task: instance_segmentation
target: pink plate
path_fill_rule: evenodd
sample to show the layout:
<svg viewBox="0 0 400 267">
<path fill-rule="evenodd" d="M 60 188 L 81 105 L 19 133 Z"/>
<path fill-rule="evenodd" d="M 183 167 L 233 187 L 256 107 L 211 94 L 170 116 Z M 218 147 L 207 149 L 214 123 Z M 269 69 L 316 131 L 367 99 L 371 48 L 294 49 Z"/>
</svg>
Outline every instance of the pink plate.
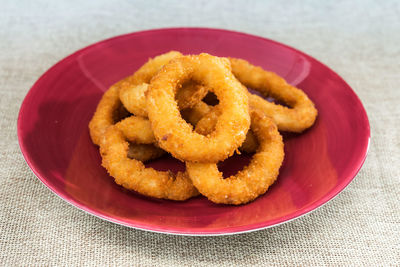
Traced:
<svg viewBox="0 0 400 267">
<path fill-rule="evenodd" d="M 192 235 L 214 235 L 240 233 L 271 227 L 298 217 L 317 208 L 331 199 L 346 187 L 355 176 L 364 162 L 369 145 L 370 131 L 367 115 L 358 97 L 341 77 L 324 65 L 308 55 L 282 44 L 264 38 L 231 31 L 200 28 L 174 28 L 139 32 L 116 37 L 89 46 L 67 57 L 48 70 L 32 87 L 21 106 L 18 122 L 18 136 L 21 150 L 28 164 L 38 178 L 55 193 L 71 204 L 89 213 L 112 222 L 139 229 L 165 233 Z M 102 166 L 98 149 L 89 139 L 88 124 L 102 95 L 111 84 L 132 73 L 149 58 L 171 50 L 194 54 L 205 52 L 218 56 L 228 56 L 242 58 L 282 76 L 290 83 L 304 90 L 316 105 L 319 115 L 314 126 L 300 135 L 285 135 L 285 159 L 277 181 L 266 194 L 246 205 L 238 206 L 216 205 L 201 196 L 184 202 L 178 202 L 148 198 L 126 190 L 115 184 Z M 248 162 L 248 156 L 228 159 L 221 167 L 226 175 L 233 172 Z M 159 169 L 181 169 L 182 165 L 171 159 L 165 158 L 148 164 Z"/>
</svg>

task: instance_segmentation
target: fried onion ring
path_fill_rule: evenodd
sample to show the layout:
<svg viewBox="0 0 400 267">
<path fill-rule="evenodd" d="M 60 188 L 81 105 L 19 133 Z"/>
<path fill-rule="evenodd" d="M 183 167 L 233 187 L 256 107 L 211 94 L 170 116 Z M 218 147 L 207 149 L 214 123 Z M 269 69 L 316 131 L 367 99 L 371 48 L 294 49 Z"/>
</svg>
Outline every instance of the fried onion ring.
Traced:
<svg viewBox="0 0 400 267">
<path fill-rule="evenodd" d="M 111 86 L 103 95 L 89 124 L 89 130 L 91 138 L 94 144 L 100 145 L 103 136 L 108 127 L 114 124 L 122 118 L 128 115 L 128 114 L 122 105 L 119 99 L 119 91 L 121 87 L 128 83 L 131 77 L 127 77 Z M 132 143 L 129 147 L 129 157 L 143 162 L 155 159 L 167 153 L 161 149 L 150 144 L 155 142 L 154 136 L 151 131 L 152 141 L 145 141 L 144 139 L 149 133 L 140 129 L 146 122 L 136 117 L 132 117 L 128 120 L 136 120 L 136 123 L 132 123 L 132 129 L 122 129 L 127 135 L 130 140 L 137 143 Z M 124 128 L 128 122 L 122 121 L 117 123 L 120 127 Z M 150 125 L 147 119 L 148 127 L 143 129 L 148 129 Z M 140 136 L 131 136 L 135 134 Z"/>
<path fill-rule="evenodd" d="M 174 200 L 185 200 L 191 197 L 198 195 L 198 192 L 193 185 L 186 172 L 178 172 L 177 174 L 167 171 L 157 171 L 152 168 L 146 168 L 144 164 L 137 160 L 128 158 L 128 144 L 121 130 L 114 125 L 108 128 L 100 145 L 100 150 L 102 157 L 102 164 L 107 170 L 110 175 L 114 178 L 116 183 L 130 190 L 133 190 L 144 195 L 152 197 Z"/>
<path fill-rule="evenodd" d="M 89 129 L 91 138 L 94 144 L 99 145 L 101 141 L 101 139 L 107 128 L 115 123 L 115 112 L 118 112 L 121 107 L 121 102 L 119 98 L 119 91 L 122 84 L 126 82 L 130 78 L 128 77 L 112 85 L 103 95 L 89 124 Z"/>
<path fill-rule="evenodd" d="M 313 103 L 303 91 L 289 84 L 282 78 L 275 73 L 266 71 L 260 67 L 255 66 L 242 59 L 230 58 L 233 73 L 238 80 L 244 85 L 261 93 L 266 97 L 272 96 L 274 98 L 287 104 L 290 108 L 269 102 L 258 96 L 253 94 L 249 94 L 249 101 L 250 105 L 262 111 L 273 119 L 277 125 L 279 130 L 299 133 L 310 127 L 314 124 L 318 112 Z"/>
<path fill-rule="evenodd" d="M 224 179 L 222 174 L 215 163 L 202 163 L 186 162 L 186 169 L 194 185 L 199 191 L 202 194 L 215 203 L 232 204 L 237 205 L 246 203 L 253 200 L 267 191 L 269 187 L 277 178 L 284 156 L 284 144 L 276 126 L 271 119 L 260 112 L 256 111 L 251 111 L 251 128 L 258 140 L 260 144 L 249 165 L 235 175 Z"/>
<path fill-rule="evenodd" d="M 248 99 L 246 89 L 234 78 L 229 67 L 229 60 L 205 54 L 201 54 L 197 56 L 184 56 L 171 61 L 163 67 L 161 71 L 152 79 L 147 95 L 148 114 L 154 134 L 159 146 L 170 153 L 176 158 L 183 161 L 204 162 L 217 162 L 230 156 L 241 145 L 245 138 L 250 125 L 250 118 L 248 110 Z M 175 98 L 176 91 L 179 84 L 190 79 L 205 86 L 215 93 L 220 101 L 221 112 L 213 132 L 206 136 L 193 132 L 193 128 L 181 116 Z"/>
<path fill-rule="evenodd" d="M 121 88 L 119 95 L 122 102 L 128 111 L 138 116 L 147 117 L 147 107 L 145 94 L 148 89 L 148 85 L 155 74 L 166 64 L 173 59 L 183 56 L 180 52 L 172 51 L 151 59 L 138 70 L 134 74 L 131 78 L 129 84 Z M 187 81 L 177 93 L 176 98 L 180 109 L 191 108 L 201 100 L 207 93 L 208 89 L 203 86 L 195 84 Z"/>
</svg>

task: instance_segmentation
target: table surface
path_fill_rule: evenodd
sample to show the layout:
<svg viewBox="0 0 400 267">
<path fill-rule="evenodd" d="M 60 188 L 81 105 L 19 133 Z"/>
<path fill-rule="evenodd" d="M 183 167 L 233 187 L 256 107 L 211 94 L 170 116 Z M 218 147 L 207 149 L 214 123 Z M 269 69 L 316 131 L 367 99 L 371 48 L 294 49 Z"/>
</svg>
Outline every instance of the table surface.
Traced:
<svg viewBox="0 0 400 267">
<path fill-rule="evenodd" d="M 321 266 L 344 265 L 394 265 L 400 263 L 400 214 L 399 210 L 400 180 L 400 127 L 398 121 L 400 114 L 399 102 L 400 96 L 400 1 L 294 1 L 105 1 L 3 1 L 0 13 L 0 136 L 0 265 L 105 265 L 166 266 L 299 265 Z M 313 56 L 332 68 L 349 83 L 363 102 L 370 120 L 372 137 L 368 156 L 363 167 L 353 182 L 335 199 L 313 213 L 292 222 L 273 228 L 241 235 L 216 237 L 190 237 L 166 235 L 131 229 L 101 220 L 71 206 L 48 190 L 31 172 L 24 160 L 18 146 L 16 127 L 18 111 L 25 95 L 38 77 L 56 62 L 80 48 L 109 37 L 145 29 L 182 26 L 197 26 L 229 29 L 262 36 L 285 43 Z"/>
</svg>

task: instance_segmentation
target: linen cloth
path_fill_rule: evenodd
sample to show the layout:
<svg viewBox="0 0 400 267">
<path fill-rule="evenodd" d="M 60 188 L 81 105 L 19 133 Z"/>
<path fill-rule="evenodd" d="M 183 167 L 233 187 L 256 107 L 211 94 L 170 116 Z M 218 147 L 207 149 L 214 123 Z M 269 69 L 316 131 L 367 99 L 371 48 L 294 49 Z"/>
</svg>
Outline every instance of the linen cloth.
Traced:
<svg viewBox="0 0 400 267">
<path fill-rule="evenodd" d="M 384 266 L 397 265 L 400 261 L 400 213 L 399 208 L 400 182 L 400 107 L 400 1 L 394 1 L 131 1 L 25 1 L 1 1 L 0 7 L 0 265 L 11 266 L 31 265 L 62 266 L 230 266 L 234 265 L 253 266 L 340 266 L 359 265 Z M 178 26 L 198 26 L 231 29 L 265 37 L 285 43 L 313 56 L 332 68 L 348 82 L 363 102 L 370 120 L 372 137 L 368 156 L 363 167 L 353 182 L 336 198 L 316 211 L 292 222 L 269 229 L 241 235 L 214 237 L 196 237 L 174 236 L 135 230 L 107 222 L 85 213 L 68 204 L 47 189 L 32 173 L 23 158 L 18 146 L 16 126 L 19 108 L 29 89 L 42 73 L 64 57 L 89 44 L 117 35 L 146 29 Z"/>
</svg>

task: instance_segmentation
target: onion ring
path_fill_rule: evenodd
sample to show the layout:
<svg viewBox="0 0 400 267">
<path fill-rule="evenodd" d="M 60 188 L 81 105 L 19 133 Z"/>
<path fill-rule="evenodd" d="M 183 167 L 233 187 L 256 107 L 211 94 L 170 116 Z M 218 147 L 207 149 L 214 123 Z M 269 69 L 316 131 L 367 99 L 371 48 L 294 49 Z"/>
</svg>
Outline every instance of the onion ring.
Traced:
<svg viewBox="0 0 400 267">
<path fill-rule="evenodd" d="M 112 85 L 103 95 L 89 124 L 89 130 L 92 141 L 95 145 L 100 145 L 101 140 L 107 128 L 130 114 L 126 111 L 119 98 L 119 92 L 121 88 L 125 88 L 129 86 L 133 76 L 129 76 Z M 126 136 L 128 140 L 132 142 L 129 147 L 129 158 L 135 159 L 144 162 L 155 159 L 167 153 L 158 147 L 154 146 L 156 142 L 153 135 L 149 121 L 143 118 L 132 116 L 131 117 L 118 123 L 117 124 Z M 196 116 L 201 117 L 210 110 L 207 105 L 203 103 L 203 105 L 199 103 L 198 107 L 194 107 L 192 110 L 186 109 L 185 114 L 191 118 Z M 144 138 L 153 138 L 147 140 Z"/>
<path fill-rule="evenodd" d="M 168 171 L 157 171 L 152 168 L 146 168 L 142 162 L 127 157 L 129 145 L 120 129 L 114 125 L 108 128 L 100 145 L 100 152 L 102 156 L 102 164 L 107 170 L 110 175 L 114 178 L 116 183 L 127 189 L 132 190 L 147 196 L 173 200 L 185 200 L 191 197 L 198 195 L 198 192 L 193 185 L 186 172 L 178 172 L 176 175 Z"/>
<path fill-rule="evenodd" d="M 215 203 L 232 204 L 237 205 L 246 203 L 253 200 L 267 191 L 269 187 L 276 179 L 278 175 L 280 167 L 284 158 L 284 144 L 276 126 L 273 121 L 262 113 L 257 111 L 251 111 L 251 129 L 257 137 L 260 144 L 249 165 L 235 175 L 224 179 L 222 174 L 215 163 L 202 163 L 186 162 L 186 169 L 194 185 L 199 191 L 202 194 Z"/>
<path fill-rule="evenodd" d="M 112 85 L 103 95 L 89 124 L 89 128 L 91 139 L 94 144 L 99 145 L 104 134 L 107 128 L 115 123 L 115 113 L 119 110 L 121 106 L 121 102 L 119 98 L 119 92 L 121 85 L 127 81 L 130 78 L 128 77 Z"/>
<path fill-rule="evenodd" d="M 103 95 L 89 124 L 89 130 L 92 141 L 94 144 L 99 145 L 107 128 L 113 125 L 122 118 L 128 115 L 121 102 L 119 99 L 119 92 L 120 88 L 129 82 L 130 76 L 111 86 Z M 129 157 L 143 162 L 155 159 L 165 154 L 165 151 L 153 145 L 147 145 L 155 142 L 152 132 L 153 140 L 148 142 L 142 139 L 149 133 L 137 128 L 143 127 L 144 122 L 137 118 L 136 120 L 136 124 L 132 124 L 133 131 L 129 131 L 128 129 L 121 129 L 127 134 L 131 141 L 142 143 L 140 144 L 131 144 L 129 147 Z M 116 124 L 123 128 L 127 124 L 124 120 Z M 141 133 L 141 137 L 130 136 L 135 133 L 137 134 Z"/>
<path fill-rule="evenodd" d="M 312 126 L 314 123 L 318 112 L 315 108 L 313 103 L 303 91 L 289 84 L 282 78 L 275 73 L 266 71 L 260 67 L 255 66 L 242 59 L 230 58 L 233 73 L 238 80 L 244 85 L 261 93 L 266 97 L 271 96 L 276 99 L 285 103 L 291 108 L 269 102 L 258 96 L 249 93 L 249 101 L 250 105 L 262 111 L 272 118 L 277 125 L 279 130 L 299 133 Z"/>
<path fill-rule="evenodd" d="M 154 134 L 159 146 L 170 153 L 176 158 L 183 161 L 204 162 L 217 162 L 230 156 L 243 143 L 250 125 L 250 118 L 248 110 L 248 99 L 246 89 L 234 78 L 229 67 L 229 60 L 205 54 L 201 54 L 197 56 L 184 56 L 171 61 L 152 79 L 147 95 L 148 114 Z M 175 98 L 178 84 L 190 79 L 204 85 L 217 95 L 222 112 L 218 119 L 214 131 L 207 136 L 193 132 L 193 128 L 181 116 Z"/>
<path fill-rule="evenodd" d="M 127 110 L 138 116 L 147 117 L 147 107 L 145 94 L 148 89 L 148 85 L 155 74 L 166 64 L 171 60 L 183 56 L 180 52 L 172 51 L 151 59 L 133 74 L 128 85 L 121 88 L 119 94 L 121 101 Z M 201 100 L 207 93 L 208 89 L 203 86 L 194 84 L 190 82 L 184 84 L 177 94 L 176 97 L 180 109 L 191 108 Z"/>
</svg>

